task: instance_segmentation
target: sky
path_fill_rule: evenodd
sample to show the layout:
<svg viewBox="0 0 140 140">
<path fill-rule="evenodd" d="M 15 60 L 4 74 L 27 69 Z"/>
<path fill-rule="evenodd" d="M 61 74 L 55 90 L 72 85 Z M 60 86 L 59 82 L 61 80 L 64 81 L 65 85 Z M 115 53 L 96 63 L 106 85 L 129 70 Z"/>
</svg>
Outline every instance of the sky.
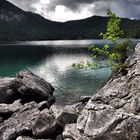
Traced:
<svg viewBox="0 0 140 140">
<path fill-rule="evenodd" d="M 37 13 L 48 19 L 55 21 L 59 21 L 64 22 L 70 20 L 83 19 L 94 15 L 105 16 L 106 16 L 106 12 L 108 8 L 109 9 L 116 13 L 118 16 L 123 17 L 134 19 L 140 19 L 140 0 L 8 0 L 16 5 L 26 11 L 30 11 L 36 13 Z"/>
</svg>

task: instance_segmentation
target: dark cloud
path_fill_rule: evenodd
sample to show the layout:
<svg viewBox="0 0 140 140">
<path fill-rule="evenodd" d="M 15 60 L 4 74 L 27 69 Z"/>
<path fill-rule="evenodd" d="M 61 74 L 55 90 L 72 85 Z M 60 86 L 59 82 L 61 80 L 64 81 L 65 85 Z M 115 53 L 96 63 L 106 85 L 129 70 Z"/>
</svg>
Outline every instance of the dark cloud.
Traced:
<svg viewBox="0 0 140 140">
<path fill-rule="evenodd" d="M 79 14 L 86 9 L 86 12 L 91 14 L 87 14 L 89 15 L 98 15 L 105 16 L 106 14 L 106 10 L 109 9 L 110 9 L 118 15 L 118 16 L 123 17 L 140 19 L 140 0 L 44 0 L 49 2 L 45 4 L 41 4 L 43 0 L 9 0 L 22 8 L 26 10 L 36 12 L 42 15 L 51 19 L 53 19 L 53 16 L 56 11 L 56 7 L 59 5 L 63 6 L 65 7 L 67 11 L 75 13 L 76 14 L 74 15 Z M 40 7 L 36 6 L 39 5 L 40 5 Z M 82 15 L 81 13 L 81 17 L 82 19 Z"/>
<path fill-rule="evenodd" d="M 99 1 L 99 0 L 52 0 L 51 1 L 48 7 L 50 7 L 50 10 L 54 10 L 55 9 L 57 5 L 62 5 L 68 8 L 73 11 L 75 11 L 79 10 L 80 7 L 86 4 L 91 4 L 97 1 Z M 100 0 L 101 3 L 101 1 L 102 1 L 104 0 Z"/>
<path fill-rule="evenodd" d="M 33 13 L 36 9 L 35 10 L 32 6 L 33 3 L 36 3 L 40 1 L 41 0 L 7 0 L 14 4 L 27 11 L 33 11 Z"/>
</svg>

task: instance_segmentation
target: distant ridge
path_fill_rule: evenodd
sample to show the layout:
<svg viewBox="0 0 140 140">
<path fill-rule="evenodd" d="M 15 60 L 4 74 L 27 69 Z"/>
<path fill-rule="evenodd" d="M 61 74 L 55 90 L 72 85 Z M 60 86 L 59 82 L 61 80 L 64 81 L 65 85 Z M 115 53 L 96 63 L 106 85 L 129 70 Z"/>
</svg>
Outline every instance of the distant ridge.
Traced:
<svg viewBox="0 0 140 140">
<path fill-rule="evenodd" d="M 60 22 L 56 22 L 48 20 L 41 16 L 40 15 L 29 12 L 27 12 L 19 8 L 13 4 L 5 0 L 1 0 L 0 3 L 0 41 L 25 40 L 44 40 L 75 39 L 88 39 L 99 38 L 98 34 L 101 32 L 105 32 L 108 19 L 107 17 L 94 16 L 92 17 L 80 20 L 75 20 L 62 23 Z M 140 38 L 140 20 L 139 20 L 122 19 L 122 26 L 125 31 L 127 36 L 134 38 Z"/>
</svg>

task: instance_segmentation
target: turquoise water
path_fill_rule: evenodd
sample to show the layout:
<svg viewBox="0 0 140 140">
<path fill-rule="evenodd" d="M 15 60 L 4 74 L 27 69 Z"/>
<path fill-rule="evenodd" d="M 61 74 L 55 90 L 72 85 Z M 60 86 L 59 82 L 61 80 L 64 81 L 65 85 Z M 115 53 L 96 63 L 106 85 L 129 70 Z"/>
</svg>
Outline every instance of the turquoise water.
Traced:
<svg viewBox="0 0 140 140">
<path fill-rule="evenodd" d="M 78 63 L 82 60 L 91 60 L 88 50 L 88 46 L 93 43 L 98 44 L 103 44 L 103 40 L 84 40 L 82 41 L 35 41 L 31 42 L 27 41 L 25 42 L 12 42 L 4 43 L 0 45 L 0 77 L 9 76 L 14 76 L 20 71 L 24 69 L 28 69 L 52 84 L 56 89 L 54 93 L 57 99 L 57 103 L 68 104 L 73 102 L 77 100 L 82 96 L 88 95 L 92 95 L 99 89 L 103 86 L 108 79 L 111 73 L 110 68 L 104 68 L 95 70 L 87 69 L 74 69 L 71 65 L 76 62 Z"/>
</svg>

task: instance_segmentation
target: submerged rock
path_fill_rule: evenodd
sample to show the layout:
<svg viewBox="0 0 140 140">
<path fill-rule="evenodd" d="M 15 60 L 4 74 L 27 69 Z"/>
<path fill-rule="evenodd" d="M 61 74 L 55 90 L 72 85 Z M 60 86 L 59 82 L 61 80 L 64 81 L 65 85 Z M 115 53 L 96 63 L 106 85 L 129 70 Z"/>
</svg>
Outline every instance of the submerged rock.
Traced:
<svg viewBox="0 0 140 140">
<path fill-rule="evenodd" d="M 140 138 L 140 43 L 136 48 L 133 56 L 129 57 L 125 63 L 126 66 L 125 71 L 127 71 L 124 76 L 121 72 L 121 71 L 111 79 L 110 80 L 100 91 L 91 98 L 81 113 L 81 114 L 78 118 L 77 123 L 76 123 L 72 125 L 66 125 L 63 135 L 69 136 L 77 140 L 132 140 L 139 140 Z"/>
</svg>

